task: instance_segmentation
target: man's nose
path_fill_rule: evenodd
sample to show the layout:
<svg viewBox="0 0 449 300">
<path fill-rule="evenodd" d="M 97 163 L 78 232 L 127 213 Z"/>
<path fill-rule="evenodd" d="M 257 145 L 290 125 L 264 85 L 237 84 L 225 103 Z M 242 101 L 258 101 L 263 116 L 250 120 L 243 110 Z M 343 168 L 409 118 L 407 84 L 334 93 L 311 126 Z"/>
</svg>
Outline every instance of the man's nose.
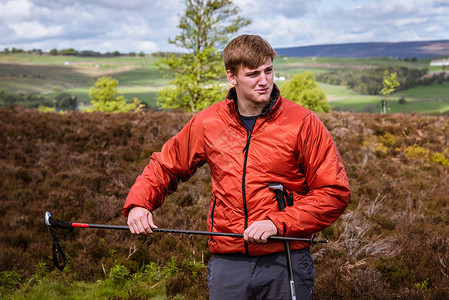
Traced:
<svg viewBox="0 0 449 300">
<path fill-rule="evenodd" d="M 261 72 L 259 76 L 259 85 L 264 85 L 268 84 L 267 74 L 266 74 L 263 72 Z"/>
</svg>

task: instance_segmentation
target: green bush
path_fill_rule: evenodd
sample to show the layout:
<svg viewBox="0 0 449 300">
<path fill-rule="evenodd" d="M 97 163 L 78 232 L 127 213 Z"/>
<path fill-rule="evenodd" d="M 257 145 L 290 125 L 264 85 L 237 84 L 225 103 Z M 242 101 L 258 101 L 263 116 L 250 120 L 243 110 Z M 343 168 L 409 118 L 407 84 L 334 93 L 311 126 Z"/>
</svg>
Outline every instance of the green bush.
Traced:
<svg viewBox="0 0 449 300">
<path fill-rule="evenodd" d="M 431 159 L 433 163 L 434 162 L 444 166 L 449 165 L 449 161 L 447 157 L 446 157 L 444 153 L 437 152 L 433 152 Z"/>
<path fill-rule="evenodd" d="M 129 278 L 130 276 L 130 272 L 128 268 L 121 264 L 116 264 L 115 266 L 111 268 L 109 273 L 108 278 L 113 285 L 114 286 L 119 287 L 124 285 Z"/>
<path fill-rule="evenodd" d="M 330 107 L 327 101 L 326 96 L 315 79 L 314 75 L 311 72 L 307 71 L 303 73 L 298 73 L 295 77 L 289 80 L 284 83 L 282 88 L 283 96 L 294 102 L 295 102 L 313 111 L 318 112 L 330 112 Z"/>
<path fill-rule="evenodd" d="M 179 268 L 177 265 L 177 262 L 175 257 L 170 257 L 170 258 L 165 267 L 163 268 L 162 273 L 162 278 L 167 279 L 172 276 L 178 272 Z"/>
<path fill-rule="evenodd" d="M 0 293 L 2 293 L 8 290 L 10 290 L 14 289 L 18 287 L 22 280 L 22 276 L 16 271 L 18 270 L 13 270 L 11 271 L 1 271 L 0 274 Z"/>
<path fill-rule="evenodd" d="M 421 159 L 426 161 L 429 159 L 429 155 L 430 151 L 429 150 L 417 145 L 411 145 L 413 146 L 408 146 L 405 150 L 406 159 L 407 158 L 411 160 L 419 160 Z"/>
</svg>

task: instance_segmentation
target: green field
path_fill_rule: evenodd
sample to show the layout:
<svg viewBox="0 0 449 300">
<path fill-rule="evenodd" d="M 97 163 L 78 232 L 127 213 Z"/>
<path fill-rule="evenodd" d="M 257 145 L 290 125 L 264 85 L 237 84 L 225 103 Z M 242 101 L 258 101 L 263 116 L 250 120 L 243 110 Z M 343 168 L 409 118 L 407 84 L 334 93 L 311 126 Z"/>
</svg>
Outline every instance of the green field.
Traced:
<svg viewBox="0 0 449 300">
<path fill-rule="evenodd" d="M 412 112 L 431 113 L 443 113 L 449 110 L 449 83 L 445 83 L 440 85 L 422 86 L 398 92 L 391 95 L 387 100 L 390 113 L 408 113 Z M 333 110 L 375 113 L 380 111 L 380 101 L 384 98 L 381 96 L 375 96 L 359 95 L 353 91 L 343 86 L 335 86 L 324 84 L 320 84 L 328 99 L 330 105 Z M 400 105 L 399 101 L 400 98 L 405 98 L 405 103 Z"/>
<path fill-rule="evenodd" d="M 135 96 L 152 108 L 156 108 L 157 95 L 161 88 L 169 84 L 169 79 L 159 72 L 155 64 L 158 58 L 154 56 L 138 57 L 117 57 L 105 58 L 62 56 L 41 56 L 29 54 L 0 54 L 0 89 L 11 94 L 32 94 L 39 95 L 51 100 L 58 94 L 65 92 L 77 97 L 78 101 L 89 103 L 88 91 L 100 76 L 109 76 L 119 81 L 118 92 L 131 102 Z M 319 57 L 301 58 L 279 57 L 274 60 L 276 76 L 288 79 L 300 72 L 309 71 L 316 74 L 338 70 L 359 70 L 378 67 L 395 66 L 422 68 L 429 66 L 429 59 L 415 62 L 406 62 L 401 60 L 386 58 L 353 59 L 343 58 L 323 58 Z M 449 110 L 449 83 L 438 85 L 422 86 L 392 94 L 388 100 L 390 112 L 404 112 L 441 113 Z M 343 86 L 336 86 L 325 84 L 321 85 L 333 110 L 337 110 L 361 112 L 378 112 L 381 97 L 361 95 Z M 399 98 L 406 98 L 405 104 L 398 104 Z M 430 72 L 440 72 L 440 69 L 430 68 Z M 278 86 L 282 89 L 283 81 L 277 81 Z"/>
<path fill-rule="evenodd" d="M 399 97 L 389 97 L 387 100 L 389 113 L 410 113 L 414 112 L 429 113 L 443 113 L 449 111 L 449 100 L 444 101 L 416 99 L 412 98 L 407 100 L 405 104 L 398 103 Z M 375 113 L 380 112 L 380 101 L 382 100 L 382 96 L 360 96 L 356 97 L 350 97 L 340 100 L 330 102 L 331 109 L 336 110 L 360 112 Z"/>
<path fill-rule="evenodd" d="M 430 86 L 419 86 L 415 88 L 401 91 L 395 94 L 399 97 L 409 97 L 427 99 L 432 99 L 449 100 L 449 83 L 444 83 L 442 84 L 438 84 Z"/>
</svg>

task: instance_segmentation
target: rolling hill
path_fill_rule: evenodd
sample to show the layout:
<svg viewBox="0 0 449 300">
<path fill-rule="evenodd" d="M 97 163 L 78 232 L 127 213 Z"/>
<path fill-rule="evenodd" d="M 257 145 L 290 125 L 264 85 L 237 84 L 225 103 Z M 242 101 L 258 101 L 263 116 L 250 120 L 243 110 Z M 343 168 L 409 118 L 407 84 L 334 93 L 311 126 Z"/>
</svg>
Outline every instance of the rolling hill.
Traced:
<svg viewBox="0 0 449 300">
<path fill-rule="evenodd" d="M 404 42 L 395 42 L 391 43 L 383 42 L 335 44 L 308 46 L 299 47 L 281 48 L 275 50 L 280 56 L 299 57 L 325 57 L 348 58 L 390 57 L 400 58 L 415 57 L 419 59 L 433 57 L 449 56 L 449 40 L 442 40 L 438 41 L 426 41 Z"/>
</svg>

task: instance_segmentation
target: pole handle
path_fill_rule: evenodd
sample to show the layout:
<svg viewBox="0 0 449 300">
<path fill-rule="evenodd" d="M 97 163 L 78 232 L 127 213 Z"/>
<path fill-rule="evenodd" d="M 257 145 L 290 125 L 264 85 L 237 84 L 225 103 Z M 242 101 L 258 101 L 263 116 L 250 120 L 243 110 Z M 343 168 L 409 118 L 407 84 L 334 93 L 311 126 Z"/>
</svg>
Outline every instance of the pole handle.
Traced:
<svg viewBox="0 0 449 300">
<path fill-rule="evenodd" d="M 284 195 L 282 190 L 275 190 L 276 198 L 278 204 L 279 210 L 280 211 L 284 210 L 286 206 Z"/>
<path fill-rule="evenodd" d="M 68 229 L 72 231 L 73 231 L 74 226 L 72 226 L 72 222 L 69 222 L 56 219 L 52 218 L 50 213 L 47 211 L 45 214 L 45 222 L 47 226 L 52 227 L 64 229 Z"/>
</svg>

